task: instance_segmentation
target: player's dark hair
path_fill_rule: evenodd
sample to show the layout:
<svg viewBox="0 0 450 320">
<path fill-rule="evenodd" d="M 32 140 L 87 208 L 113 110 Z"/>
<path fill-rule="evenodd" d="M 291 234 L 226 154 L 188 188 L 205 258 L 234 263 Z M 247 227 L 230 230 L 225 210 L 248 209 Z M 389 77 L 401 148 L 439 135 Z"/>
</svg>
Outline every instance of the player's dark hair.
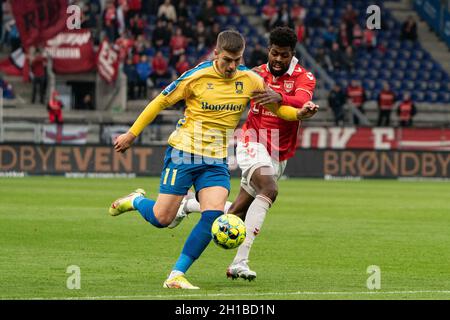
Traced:
<svg viewBox="0 0 450 320">
<path fill-rule="evenodd" d="M 219 51 L 224 50 L 233 53 L 237 53 L 243 50 L 245 46 L 245 41 L 243 37 L 238 31 L 232 30 L 226 30 L 221 32 L 220 32 L 217 38 L 217 42 L 216 49 Z"/>
<path fill-rule="evenodd" d="M 277 27 L 270 32 L 269 45 L 275 45 L 281 47 L 290 47 L 294 52 L 297 42 L 297 37 L 295 31 L 288 27 Z"/>
</svg>

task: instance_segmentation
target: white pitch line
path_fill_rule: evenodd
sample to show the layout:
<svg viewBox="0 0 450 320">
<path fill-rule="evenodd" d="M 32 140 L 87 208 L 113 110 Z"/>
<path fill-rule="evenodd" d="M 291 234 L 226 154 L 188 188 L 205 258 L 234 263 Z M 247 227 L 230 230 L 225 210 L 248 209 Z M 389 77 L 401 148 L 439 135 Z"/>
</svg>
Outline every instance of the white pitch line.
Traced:
<svg viewBox="0 0 450 320">
<path fill-rule="evenodd" d="M 227 293 L 207 294 L 209 293 L 201 294 L 190 294 L 168 295 L 146 295 L 124 296 L 103 296 L 81 297 L 53 297 L 47 298 L 43 297 L 21 298 L 0 297 L 0 300 L 92 300 L 115 299 L 131 299 L 144 298 L 148 299 L 163 298 L 169 299 L 174 298 L 189 298 L 202 297 L 206 298 L 213 297 L 222 297 L 245 296 L 266 296 L 270 295 L 281 296 L 288 295 L 292 296 L 299 295 L 297 296 L 308 295 L 380 295 L 384 294 L 393 295 L 414 294 L 433 293 L 450 294 L 450 290 L 419 290 L 417 291 L 372 291 L 350 292 L 306 292 L 308 291 L 303 292 L 299 291 L 295 292 L 277 292 L 255 293 L 249 293 L 235 294 Z"/>
</svg>

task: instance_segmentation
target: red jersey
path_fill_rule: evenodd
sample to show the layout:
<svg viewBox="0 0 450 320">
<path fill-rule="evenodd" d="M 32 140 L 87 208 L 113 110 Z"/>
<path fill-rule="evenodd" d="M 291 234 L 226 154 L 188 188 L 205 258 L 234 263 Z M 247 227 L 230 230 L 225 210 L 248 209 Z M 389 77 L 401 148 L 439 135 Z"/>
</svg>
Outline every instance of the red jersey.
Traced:
<svg viewBox="0 0 450 320">
<path fill-rule="evenodd" d="M 398 114 L 401 121 L 409 121 L 415 113 L 414 106 L 413 102 L 410 100 L 406 100 L 408 101 L 402 101 L 398 108 Z"/>
<path fill-rule="evenodd" d="M 365 101 L 365 94 L 364 90 L 362 86 L 355 86 L 349 85 L 347 88 L 347 95 L 352 103 L 354 104 L 354 106 L 358 108 L 362 106 L 362 105 Z"/>
<path fill-rule="evenodd" d="M 35 57 L 31 64 L 31 70 L 34 76 L 37 77 L 44 77 L 46 73 L 45 66 L 46 59 L 41 55 L 39 55 Z"/>
<path fill-rule="evenodd" d="M 152 64 L 153 70 L 159 75 L 166 73 L 168 69 L 168 64 L 166 60 L 162 57 L 155 56 L 153 59 Z"/>
<path fill-rule="evenodd" d="M 392 110 L 393 107 L 395 102 L 395 93 L 389 90 L 382 90 L 379 95 L 378 101 L 379 107 L 380 109 L 385 110 Z"/>
<path fill-rule="evenodd" d="M 243 127 L 244 132 L 243 137 L 244 142 L 252 141 L 256 141 L 265 145 L 270 155 L 276 160 L 281 161 L 288 159 L 294 156 L 297 144 L 298 132 L 300 121 L 287 121 L 280 118 L 260 105 L 255 105 L 251 100 L 251 107 L 246 121 Z M 279 77 L 273 76 L 269 69 L 268 65 L 264 64 L 259 67 L 259 75 L 263 77 L 264 81 L 269 87 L 283 96 L 282 104 L 300 108 L 308 101 L 312 100 L 316 82 L 315 77 L 308 71 L 298 64 L 298 60 L 294 57 L 287 72 L 283 75 Z"/>
</svg>

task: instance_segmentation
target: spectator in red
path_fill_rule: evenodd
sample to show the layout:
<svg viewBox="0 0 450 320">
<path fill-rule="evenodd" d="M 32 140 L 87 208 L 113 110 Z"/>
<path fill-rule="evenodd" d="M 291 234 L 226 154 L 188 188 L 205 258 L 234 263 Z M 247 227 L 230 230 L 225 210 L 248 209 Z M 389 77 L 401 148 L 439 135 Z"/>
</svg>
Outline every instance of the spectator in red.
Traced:
<svg viewBox="0 0 450 320">
<path fill-rule="evenodd" d="M 292 5 L 290 11 L 291 18 L 295 21 L 300 18 L 303 22 L 304 20 L 307 12 L 305 8 L 300 5 L 300 1 L 299 0 L 295 0 Z"/>
<path fill-rule="evenodd" d="M 412 16 L 408 16 L 407 20 L 403 23 L 401 31 L 401 40 L 405 40 L 416 41 L 418 37 L 417 34 L 417 25 L 413 17 Z"/>
<path fill-rule="evenodd" d="M 115 44 L 119 49 L 119 54 L 121 61 L 125 61 L 127 57 L 129 52 L 130 52 L 134 45 L 134 41 L 130 34 L 127 32 L 123 32 L 120 37 L 116 40 Z"/>
<path fill-rule="evenodd" d="M 176 64 L 175 68 L 177 72 L 178 75 L 180 75 L 190 69 L 190 66 L 185 54 L 182 54 L 179 58 L 178 62 Z"/>
<path fill-rule="evenodd" d="M 352 80 L 350 84 L 347 88 L 347 101 L 349 101 L 352 107 L 353 107 L 361 113 L 364 114 L 365 112 L 364 108 L 364 104 L 366 99 L 366 96 L 365 91 L 360 82 L 360 81 L 356 80 Z M 355 126 L 359 125 L 360 121 L 360 119 L 358 115 L 352 109 L 353 117 L 353 122 Z"/>
<path fill-rule="evenodd" d="M 277 22 L 278 18 L 278 9 L 276 5 L 276 0 L 270 0 L 268 4 L 264 5 L 262 9 L 262 17 L 264 24 L 265 27 L 267 31 L 271 30 L 275 23 Z"/>
<path fill-rule="evenodd" d="M 180 56 L 180 55 L 184 54 L 188 44 L 187 38 L 183 35 L 181 27 L 177 27 L 175 33 L 172 37 L 170 41 L 171 55 L 170 62 L 171 66 L 177 63 Z"/>
<path fill-rule="evenodd" d="M 362 44 L 363 40 L 363 33 L 362 29 L 359 24 L 354 24 L 352 32 L 353 32 L 352 36 L 352 44 L 355 49 L 359 48 Z"/>
<path fill-rule="evenodd" d="M 389 84 L 386 82 L 383 83 L 383 88 L 380 92 L 378 96 L 378 104 L 379 114 L 378 119 L 377 126 L 390 126 L 390 120 L 391 112 L 394 106 L 396 98 L 394 92 L 390 88 Z"/>
<path fill-rule="evenodd" d="M 352 34 L 352 32 L 349 33 L 348 30 L 346 23 L 342 22 L 339 27 L 338 36 L 338 40 L 341 50 L 346 50 L 344 49 L 350 45 L 351 45 L 351 39 L 352 41 L 350 34 Z"/>
<path fill-rule="evenodd" d="M 53 90 L 52 94 L 47 106 L 48 114 L 50 123 L 63 124 L 63 120 L 62 113 L 63 104 L 61 100 L 59 98 L 59 93 L 55 90 Z"/>
<path fill-rule="evenodd" d="M 370 29 L 366 28 L 364 31 L 364 44 L 367 50 L 370 51 L 371 51 L 376 47 L 377 43 L 376 35 L 374 31 Z"/>
<path fill-rule="evenodd" d="M 130 21 L 130 28 L 132 33 L 135 37 L 139 35 L 144 34 L 144 30 L 146 25 L 145 21 L 139 14 L 135 14 L 131 20 Z"/>
<path fill-rule="evenodd" d="M 170 0 L 164 0 L 164 4 L 163 2 L 158 9 L 158 12 L 157 17 L 169 21 L 175 22 L 177 21 L 177 17 L 175 7 L 172 5 Z"/>
<path fill-rule="evenodd" d="M 307 34 L 306 26 L 304 24 L 302 19 L 301 18 L 297 18 L 299 19 L 295 20 L 295 24 L 294 29 L 296 33 L 298 41 L 298 43 L 302 43 L 306 40 Z"/>
<path fill-rule="evenodd" d="M 216 10 L 218 15 L 228 15 L 230 12 L 231 11 L 229 7 L 227 6 L 225 1 L 223 0 L 217 0 L 216 3 Z"/>
<path fill-rule="evenodd" d="M 155 86 L 157 86 L 157 80 L 160 79 L 169 79 L 171 76 L 169 72 L 167 60 L 163 57 L 163 55 L 161 51 L 157 51 L 157 52 L 152 62 L 152 67 L 153 71 L 151 75 L 152 80 Z"/>
<path fill-rule="evenodd" d="M 128 3 L 129 13 L 130 16 L 134 16 L 137 14 L 139 14 L 142 8 L 142 0 L 128 0 L 127 3 Z"/>
<path fill-rule="evenodd" d="M 45 57 L 42 52 L 42 48 L 37 47 L 34 53 L 31 53 L 30 60 L 30 68 L 32 80 L 32 103 L 35 103 L 38 92 L 39 94 L 39 100 L 41 104 L 44 104 L 45 90 L 46 90 L 47 80 L 46 67 L 47 61 Z"/>
<path fill-rule="evenodd" d="M 403 96 L 403 100 L 399 105 L 397 110 L 397 114 L 399 118 L 399 123 L 401 127 L 411 127 L 413 123 L 413 118 L 416 114 L 417 113 L 417 109 L 411 98 L 410 94 L 407 91 Z"/>
<path fill-rule="evenodd" d="M 342 17 L 343 22 L 346 24 L 348 29 L 352 31 L 353 27 L 357 22 L 357 18 L 358 14 L 353 8 L 352 4 L 348 3 Z"/>
</svg>

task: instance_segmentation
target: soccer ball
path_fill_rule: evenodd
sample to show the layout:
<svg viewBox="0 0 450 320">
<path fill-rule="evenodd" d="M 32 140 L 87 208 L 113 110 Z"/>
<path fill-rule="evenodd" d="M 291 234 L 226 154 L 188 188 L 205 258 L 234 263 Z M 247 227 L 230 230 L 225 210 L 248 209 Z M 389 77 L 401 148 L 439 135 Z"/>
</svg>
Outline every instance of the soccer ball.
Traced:
<svg viewBox="0 0 450 320">
<path fill-rule="evenodd" d="M 246 228 L 244 223 L 238 216 L 231 214 L 223 214 L 216 219 L 213 223 L 211 231 L 213 241 L 219 246 L 225 249 L 231 249 L 236 248 L 244 242 L 246 235 Z"/>
</svg>

